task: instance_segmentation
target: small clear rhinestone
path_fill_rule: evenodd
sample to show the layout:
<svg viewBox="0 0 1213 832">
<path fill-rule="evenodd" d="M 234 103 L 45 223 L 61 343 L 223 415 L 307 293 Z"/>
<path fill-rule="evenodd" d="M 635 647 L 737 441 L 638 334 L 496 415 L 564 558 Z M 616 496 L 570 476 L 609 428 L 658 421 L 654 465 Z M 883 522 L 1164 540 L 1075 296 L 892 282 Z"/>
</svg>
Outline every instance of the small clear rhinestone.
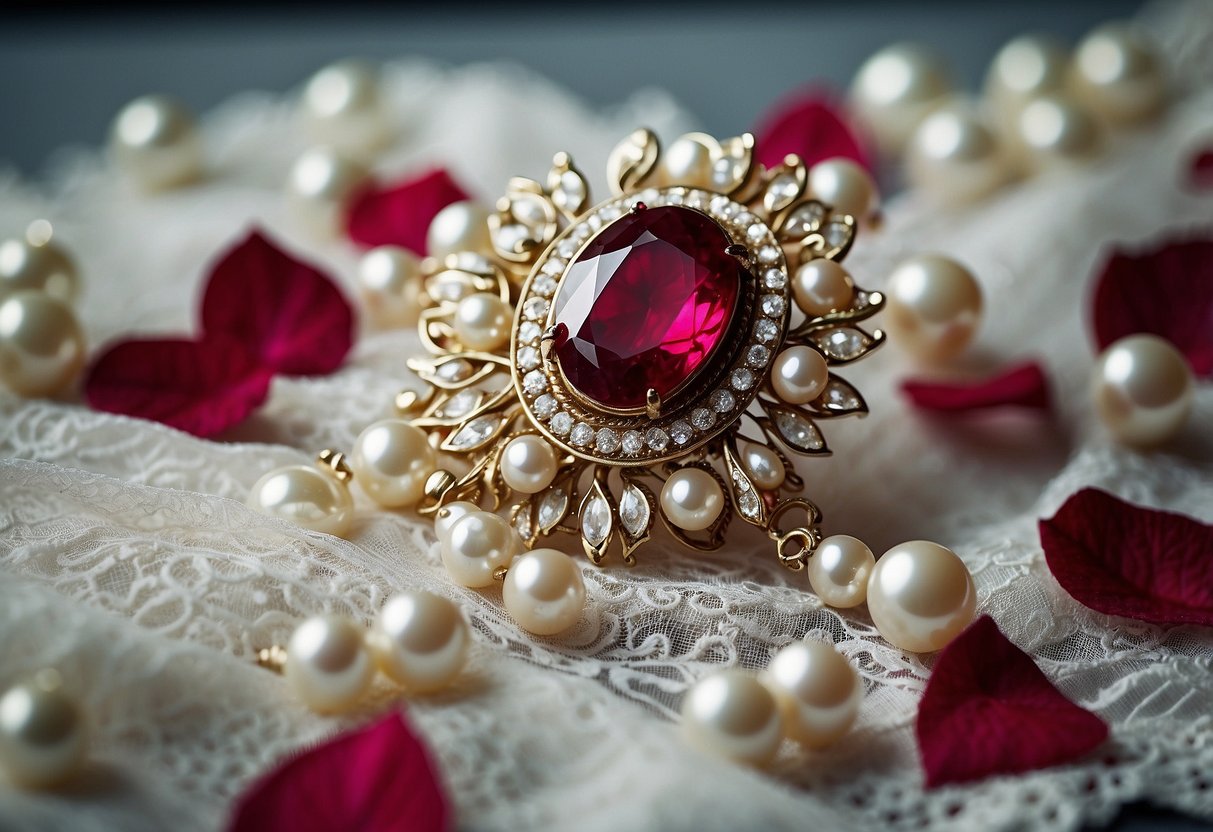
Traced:
<svg viewBox="0 0 1213 832">
<path fill-rule="evenodd" d="M 738 390 L 747 390 L 754 385 L 754 375 L 749 369 L 739 368 L 733 371 L 730 377 L 731 385 Z"/>
<path fill-rule="evenodd" d="M 619 450 L 620 446 L 620 440 L 617 432 L 609 428 L 602 428 L 598 430 L 595 439 L 595 445 L 598 452 L 606 454 L 612 454 Z"/>
<path fill-rule="evenodd" d="M 519 328 L 519 340 L 523 343 L 533 343 L 539 340 L 542 334 L 542 328 L 536 323 L 532 321 L 524 321 Z"/>
<path fill-rule="evenodd" d="M 784 298 L 778 295 L 764 295 L 761 300 L 761 308 L 764 314 L 773 317 L 778 317 L 784 314 L 786 306 Z"/>
<path fill-rule="evenodd" d="M 571 429 L 570 439 L 573 444 L 579 446 L 586 446 L 593 440 L 594 434 L 593 428 L 585 422 L 579 422 Z"/>
<path fill-rule="evenodd" d="M 787 284 L 787 276 L 781 269 L 773 268 L 767 270 L 764 275 L 764 284 L 768 289 L 777 290 L 781 290 L 785 288 Z"/>
<path fill-rule="evenodd" d="M 645 434 L 645 440 L 648 446 L 655 451 L 663 451 L 667 446 L 669 441 L 669 437 L 665 431 L 659 428 L 654 427 L 647 430 Z"/>
<path fill-rule="evenodd" d="M 730 411 L 735 407 L 736 401 L 734 395 L 727 390 L 720 389 L 714 392 L 711 398 L 711 403 L 714 409 L 720 413 L 726 413 Z"/>
<path fill-rule="evenodd" d="M 553 258 L 545 262 L 541 269 L 541 273 L 551 276 L 558 276 L 562 274 L 566 265 L 565 261 L 561 259 Z"/>
<path fill-rule="evenodd" d="M 857 358 L 871 342 L 860 330 L 846 328 L 833 330 L 813 338 L 815 342 L 829 358 L 833 358 L 837 360 L 847 360 Z"/>
<path fill-rule="evenodd" d="M 781 254 L 778 248 L 772 245 L 766 245 L 759 249 L 758 254 L 758 258 L 760 262 L 773 265 L 779 262 Z"/>
<path fill-rule="evenodd" d="M 527 346 L 518 350 L 517 357 L 519 367 L 524 370 L 532 370 L 540 366 L 541 360 L 539 351 L 535 347 Z"/>
<path fill-rule="evenodd" d="M 714 424 L 716 417 L 715 413 L 707 408 L 696 408 L 691 415 L 691 421 L 695 428 L 701 430 L 705 430 L 709 428 Z"/>
<path fill-rule="evenodd" d="M 746 231 L 746 237 L 751 243 L 756 244 L 763 242 L 767 236 L 767 229 L 763 224 L 756 223 L 749 226 Z"/>
<path fill-rule="evenodd" d="M 532 284 L 532 291 L 537 295 L 545 297 L 549 297 L 556 291 L 557 283 L 555 279 L 548 275 L 539 275 Z"/>
<path fill-rule="evenodd" d="M 550 394 L 545 394 L 538 397 L 535 401 L 533 406 L 535 414 L 542 419 L 546 419 L 552 415 L 556 410 L 558 406 L 557 400 Z"/>
<path fill-rule="evenodd" d="M 693 430 L 690 424 L 681 420 L 677 420 L 670 427 L 670 435 L 674 442 L 679 445 L 685 445 L 690 441 L 693 435 Z"/>
<path fill-rule="evenodd" d="M 759 368 L 765 366 L 769 359 L 770 353 L 766 347 L 761 345 L 754 345 L 749 348 L 746 357 L 747 363 L 753 367 Z"/>
<path fill-rule="evenodd" d="M 566 260 L 571 259 L 577 253 L 579 246 L 577 242 L 570 238 L 564 238 L 557 246 L 556 251 L 558 255 Z"/>
<path fill-rule="evenodd" d="M 743 212 L 736 217 L 735 224 L 741 228 L 746 228 L 757 222 L 757 217 L 753 214 L 747 211 L 748 212 Z"/>
<path fill-rule="evenodd" d="M 538 320 L 542 319 L 547 315 L 549 308 L 549 302 L 545 299 L 541 297 L 532 297 L 525 302 L 524 307 L 524 315 L 527 319 L 534 320 Z"/>
<path fill-rule="evenodd" d="M 541 371 L 537 370 L 532 370 L 523 377 L 523 386 L 525 391 L 531 395 L 536 395 L 543 392 L 547 389 L 548 383 L 547 379 Z"/>
<path fill-rule="evenodd" d="M 777 208 L 788 204 L 800 193 L 800 186 L 795 177 L 789 174 L 781 174 L 771 181 L 767 188 L 767 193 Z"/>
<path fill-rule="evenodd" d="M 760 340 L 769 342 L 774 340 L 779 335 L 779 327 L 773 320 L 763 318 L 759 320 L 755 326 L 754 332 L 756 337 Z"/>
<path fill-rule="evenodd" d="M 564 411 L 555 414 L 551 419 L 550 426 L 553 433 L 560 436 L 566 435 L 570 432 L 572 425 L 572 418 L 570 414 Z"/>
<path fill-rule="evenodd" d="M 756 518 L 760 515 L 761 509 L 760 499 L 752 489 L 747 489 L 740 492 L 737 496 L 736 502 L 739 510 L 745 517 L 752 519 Z"/>
<path fill-rule="evenodd" d="M 617 219 L 621 216 L 621 211 L 619 207 L 614 205 L 610 205 L 603 208 L 599 211 L 599 215 L 604 222 L 611 222 Z"/>
<path fill-rule="evenodd" d="M 738 206 L 725 196 L 716 196 L 710 201 L 709 208 L 713 214 L 727 218 L 735 216 L 738 212 Z"/>
<path fill-rule="evenodd" d="M 639 431 L 633 430 L 629 430 L 624 433 L 622 439 L 622 448 L 624 453 L 630 455 L 634 455 L 638 454 L 643 450 L 644 444 L 643 436 Z"/>
</svg>

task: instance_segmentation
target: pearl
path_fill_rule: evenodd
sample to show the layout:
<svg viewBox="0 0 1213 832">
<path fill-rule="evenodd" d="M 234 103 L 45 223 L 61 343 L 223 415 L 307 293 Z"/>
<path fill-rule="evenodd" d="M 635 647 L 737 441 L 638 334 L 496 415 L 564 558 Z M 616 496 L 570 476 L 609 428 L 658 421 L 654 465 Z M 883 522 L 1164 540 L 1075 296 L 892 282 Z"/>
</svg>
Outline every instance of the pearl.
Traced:
<svg viewBox="0 0 1213 832">
<path fill-rule="evenodd" d="M 492 245 L 488 224 L 488 211 L 479 204 L 471 201 L 459 201 L 445 207 L 434 216 L 427 232 L 427 253 L 440 260 L 450 254 L 466 251 L 492 251 Z"/>
<path fill-rule="evenodd" d="M 284 674 L 287 683 L 298 697 L 310 708 L 319 712 L 338 712 L 347 710 L 357 703 L 368 687 L 375 669 L 365 644 L 362 630 L 347 619 L 333 615 L 321 615 L 307 619 L 297 627 L 288 642 Z"/>
<path fill-rule="evenodd" d="M 202 150 L 192 116 L 180 102 L 164 96 L 145 96 L 132 101 L 120 111 L 111 128 L 110 151 L 115 162 L 136 185 L 146 191 L 168 189 L 195 180 L 202 172 Z"/>
<path fill-rule="evenodd" d="M 916 652 L 931 652 L 941 649 L 970 624 L 975 611 L 976 593 L 972 578 L 963 561 L 950 550 L 936 543 L 919 540 L 901 544 L 889 550 L 877 562 L 868 584 L 867 605 L 874 624 L 885 639 L 901 649 Z"/>
<path fill-rule="evenodd" d="M 389 133 L 379 94 L 380 77 L 375 67 L 358 60 L 343 60 L 321 69 L 309 80 L 303 92 L 302 105 L 308 128 L 315 140 L 355 156 L 364 156 L 383 146 Z"/>
<path fill-rule="evenodd" d="M 869 578 L 875 565 L 875 558 L 868 546 L 856 538 L 846 535 L 833 535 L 820 541 L 808 562 L 807 569 L 808 579 L 813 590 L 825 604 L 837 608 L 850 608 L 863 603 L 866 598 Z"/>
<path fill-rule="evenodd" d="M 697 531 L 707 529 L 716 521 L 724 507 L 724 496 L 719 482 L 705 470 L 695 467 L 686 467 L 675 471 L 664 483 L 660 497 L 662 511 L 673 525 L 686 531 Z"/>
<path fill-rule="evenodd" d="M 762 766 L 773 758 L 783 738 L 783 724 L 779 706 L 773 693 L 757 679 L 741 671 L 731 669 L 716 672 L 698 681 L 687 693 L 682 706 L 682 731 L 689 741 L 700 749 L 735 761 Z"/>
<path fill-rule="evenodd" d="M 782 350 L 774 361 L 771 374 L 771 383 L 776 393 L 782 400 L 791 404 L 804 404 L 815 400 L 823 391 L 828 380 L 828 369 L 825 359 L 816 349 L 803 345 L 795 345 Z"/>
<path fill-rule="evenodd" d="M 774 656 L 762 679 L 775 696 L 780 705 L 786 732 L 793 739 L 809 749 L 820 749 L 832 744 L 849 731 L 857 716 L 863 697 L 864 689 L 858 674 L 848 661 L 830 644 L 814 641 L 802 641 L 787 645 Z"/>
<path fill-rule="evenodd" d="M 776 452 L 765 446 L 753 444 L 748 444 L 743 448 L 741 460 L 743 466 L 759 489 L 766 490 L 773 490 L 779 488 L 784 482 L 786 474 L 783 462 Z"/>
<path fill-rule="evenodd" d="M 854 284 L 846 270 L 836 261 L 824 258 L 815 258 L 800 266 L 793 277 L 792 287 L 796 304 L 808 316 L 815 317 L 850 308 L 854 297 Z"/>
<path fill-rule="evenodd" d="M 72 384 L 85 362 L 86 348 L 84 334 L 71 308 L 61 301 L 41 292 L 25 290 L 14 293 L 0 303 L 0 382 L 19 395 L 27 397 L 43 397 L 58 394 Z"/>
<path fill-rule="evenodd" d="M 508 567 L 503 586 L 503 603 L 511 616 L 524 630 L 539 635 L 554 635 L 570 628 L 580 620 L 585 605 L 586 591 L 580 568 L 571 557 L 555 549 L 541 548 L 522 554 Z"/>
<path fill-rule="evenodd" d="M 516 533 L 504 519 L 493 513 L 478 510 L 469 512 L 451 525 L 441 552 L 442 561 L 453 579 L 464 586 L 478 588 L 492 585 L 495 571 L 508 566 L 515 553 L 521 549 L 521 542 Z"/>
<path fill-rule="evenodd" d="M 894 155 L 900 152 L 917 124 L 951 92 L 951 83 L 947 67 L 937 54 L 918 44 L 902 43 L 889 46 L 872 55 L 859 69 L 851 88 L 852 109 L 885 154 Z"/>
<path fill-rule="evenodd" d="M 406 421 L 398 419 L 387 419 L 370 424 L 356 439 L 350 461 L 354 474 L 354 481 L 379 505 L 390 508 L 410 506 L 418 502 L 424 495 L 426 481 L 436 468 L 437 456 L 424 431 Z"/>
<path fill-rule="evenodd" d="M 392 596 L 380 611 L 367 637 L 367 645 L 376 664 L 383 673 L 413 693 L 427 693 L 447 687 L 464 667 L 470 642 L 470 630 L 458 607 L 449 599 L 425 591 L 409 591 Z"/>
<path fill-rule="evenodd" d="M 249 507 L 262 513 L 292 522 L 307 529 L 343 537 L 351 526 L 354 507 L 348 488 L 329 474 L 309 465 L 291 465 L 272 470 L 261 477 L 252 487 L 247 502 Z"/>
<path fill-rule="evenodd" d="M 1167 98 L 1167 82 L 1161 60 L 1154 45 L 1144 33 L 1126 24 L 1110 23 L 1096 29 L 1080 42 L 1075 51 L 1071 82 L 1076 95 L 1100 117 L 1114 124 L 1129 124 L 1141 122 L 1157 114 Z"/>
<path fill-rule="evenodd" d="M 1170 342 L 1151 334 L 1138 334 L 1125 337 L 1108 346 L 1098 360 L 1093 387 L 1096 408 L 1102 422 L 1115 439 L 1125 444 L 1140 447 L 1151 447 L 1166 441 L 1179 431 L 1189 415 L 1194 400 L 1194 378 L 1188 363 Z"/>
<path fill-rule="evenodd" d="M 556 453 L 549 443 L 537 435 L 529 434 L 516 437 L 507 444 L 501 456 L 500 469 L 503 478 L 507 485 L 515 491 L 526 494 L 535 494 L 547 488 L 555 478 L 558 467 Z"/>
<path fill-rule="evenodd" d="M 455 501 L 444 505 L 436 512 L 434 522 L 435 534 L 441 544 L 446 545 L 448 540 L 451 527 L 466 514 L 480 510 L 477 505 L 468 501 Z"/>
<path fill-rule="evenodd" d="M 307 151 L 298 158 L 289 172 L 286 188 L 288 208 L 295 221 L 317 237 L 329 238 L 337 235 L 343 228 L 348 201 L 354 193 L 368 182 L 369 172 L 360 164 L 327 147 L 318 147 Z"/>
<path fill-rule="evenodd" d="M 1030 166 L 1037 169 L 1059 168 L 1090 160 L 1100 149 L 1101 138 L 1099 126 L 1093 117 L 1075 101 L 1064 95 L 1048 95 L 1034 99 L 1023 108 L 1016 122 L 1017 140 L 1028 154 Z"/>
<path fill-rule="evenodd" d="M 456 308 L 453 324 L 456 334 L 466 347 L 473 350 L 490 351 L 499 347 L 509 340 L 512 317 L 512 308 L 497 295 L 489 293 L 475 293 L 461 300 Z"/>
<path fill-rule="evenodd" d="M 47 237 L 36 242 L 31 239 L 11 239 L 0 243 L 0 300 L 17 291 L 39 291 L 65 303 L 73 303 L 78 293 L 78 271 L 75 263 L 63 247 Z"/>
<path fill-rule="evenodd" d="M 1024 105 L 1040 96 L 1061 91 L 1065 84 L 1069 61 L 1066 49 L 1054 38 L 1036 35 L 1022 35 L 1005 44 L 992 61 L 986 80 L 986 95 L 998 113 L 1002 123 L 1013 124 Z"/>
<path fill-rule="evenodd" d="M 970 271 L 954 260 L 940 255 L 924 254 L 902 261 L 894 270 L 889 279 L 887 295 L 888 327 L 898 343 L 922 359 L 930 361 L 943 361 L 961 352 L 971 341 L 979 324 L 982 310 L 982 295 L 980 287 Z"/>
<path fill-rule="evenodd" d="M 16 785 L 31 788 L 46 788 L 62 783 L 78 770 L 84 759 L 88 741 L 88 733 L 81 710 L 74 700 L 64 692 L 58 672 L 43 669 L 32 680 L 14 685 L 0 697 L 0 767 Z"/>
<path fill-rule="evenodd" d="M 850 215 L 861 221 L 867 218 L 878 206 L 879 201 L 876 187 L 871 177 L 865 169 L 852 160 L 843 158 L 832 158 L 819 162 L 811 167 L 808 172 L 807 190 L 817 200 L 832 207 L 835 211 Z"/>
<path fill-rule="evenodd" d="M 378 327 L 395 327 L 415 325 L 419 316 L 422 279 L 419 258 L 408 250 L 397 246 L 382 246 L 369 250 L 359 261 L 356 277 L 364 308 L 372 322 Z"/>
<path fill-rule="evenodd" d="M 946 204 L 957 205 L 977 200 L 993 191 L 1006 181 L 1009 173 L 1006 155 L 993 129 L 973 107 L 961 102 L 944 106 L 924 119 L 912 135 L 907 152 L 906 171 L 911 183 Z"/>
<path fill-rule="evenodd" d="M 659 163 L 658 178 L 662 185 L 710 186 L 713 160 L 713 152 L 717 143 L 711 137 L 697 133 L 691 133 L 679 137 L 663 152 Z"/>
</svg>

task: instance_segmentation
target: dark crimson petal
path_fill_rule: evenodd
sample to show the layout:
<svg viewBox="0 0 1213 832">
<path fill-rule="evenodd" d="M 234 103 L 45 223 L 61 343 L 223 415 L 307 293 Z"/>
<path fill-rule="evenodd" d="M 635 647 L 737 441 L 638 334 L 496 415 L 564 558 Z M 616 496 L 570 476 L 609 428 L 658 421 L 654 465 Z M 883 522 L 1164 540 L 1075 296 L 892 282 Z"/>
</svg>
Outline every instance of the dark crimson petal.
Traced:
<svg viewBox="0 0 1213 832">
<path fill-rule="evenodd" d="M 1134 506 L 1100 490 L 1088 487 L 1071 496 L 1052 519 L 1039 521 L 1039 532 L 1048 566 L 1062 587 L 1080 603 L 1099 612 L 1160 624 L 1195 624 L 1213 627 L 1213 527 L 1180 514 Z"/>
<path fill-rule="evenodd" d="M 914 406 L 927 411 L 958 413 L 1001 407 L 1016 407 L 1043 410 L 1050 409 L 1050 396 L 1048 382 L 1043 370 L 1037 362 L 1029 362 L 1014 367 L 993 377 L 965 383 L 907 380 L 902 383 L 902 389 Z"/>
<path fill-rule="evenodd" d="M 347 216 L 347 232 L 351 240 L 365 247 L 388 245 L 402 246 L 422 256 L 426 254 L 426 234 L 431 221 L 438 212 L 452 203 L 469 199 L 469 195 L 444 169 L 438 168 L 385 188 L 372 187 L 364 189 L 354 196 Z"/>
<path fill-rule="evenodd" d="M 342 364 L 354 340 L 354 312 L 334 282 L 316 267 L 291 257 L 255 230 L 245 240 L 225 253 L 214 267 L 205 288 L 201 316 L 204 339 L 222 333 L 242 342 L 267 370 L 290 375 L 319 375 L 333 372 Z"/>
<path fill-rule="evenodd" d="M 1193 190 L 1202 191 L 1213 189 L 1213 149 L 1203 149 L 1191 158 L 1188 174 L 1188 184 Z"/>
<path fill-rule="evenodd" d="M 87 401 L 94 409 L 156 421 L 201 437 L 213 436 L 242 421 L 266 399 L 272 374 L 260 366 L 240 342 L 222 335 L 205 342 L 182 340 L 127 340 L 111 346 L 89 368 L 84 388 Z"/>
<path fill-rule="evenodd" d="M 990 616 L 982 616 L 941 651 L 919 706 L 916 733 L 928 788 L 983 779 L 991 775 L 1020 773 L 1065 763 L 1091 751 L 1104 741 L 1109 730 L 1100 718 L 1067 700 L 1047 679 L 1030 657 L 1007 639 Z"/>
<path fill-rule="evenodd" d="M 447 799 L 439 783 L 427 750 L 400 714 L 393 714 L 369 726 L 339 736 L 287 760 L 254 784 L 237 801 L 228 832 L 332 832 L 339 829 L 363 832 L 439 832 L 450 827 Z"/>
<path fill-rule="evenodd" d="M 872 165 L 867 153 L 845 119 L 833 96 L 819 89 L 801 90 L 783 99 L 762 117 L 756 129 L 756 159 L 769 168 L 779 165 L 788 154 L 795 153 L 809 166 L 828 158 L 841 157 L 851 159 L 871 171 Z"/>
<path fill-rule="evenodd" d="M 1124 336 L 1142 332 L 1156 334 L 1170 341 L 1185 355 L 1195 374 L 1201 377 L 1213 377 L 1213 238 L 1167 239 L 1148 249 L 1133 253 L 1117 250 L 1110 257 L 1098 277 L 1093 299 L 1093 320 L 1095 337 L 1100 350 Z"/>
</svg>

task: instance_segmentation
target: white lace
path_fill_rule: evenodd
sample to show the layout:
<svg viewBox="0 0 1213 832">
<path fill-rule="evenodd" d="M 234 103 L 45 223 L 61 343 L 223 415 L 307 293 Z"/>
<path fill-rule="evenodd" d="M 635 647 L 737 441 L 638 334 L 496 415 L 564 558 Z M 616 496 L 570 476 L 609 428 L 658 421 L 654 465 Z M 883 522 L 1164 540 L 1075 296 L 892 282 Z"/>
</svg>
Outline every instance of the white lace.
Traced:
<svg viewBox="0 0 1213 832">
<path fill-rule="evenodd" d="M 450 693 L 406 705 L 435 750 L 463 827 L 492 830 L 813 828 L 1066 829 L 1107 819 L 1125 802 L 1142 799 L 1213 820 L 1213 630 L 1155 627 L 1092 613 L 1060 590 L 1043 561 L 1035 524 L 1085 484 L 1213 521 L 1213 389 L 1202 389 L 1188 431 L 1170 452 L 1144 456 L 1116 448 L 1101 436 L 1084 390 L 1094 359 L 1085 318 L 1091 276 L 1111 242 L 1134 242 L 1213 221 L 1213 200 L 1180 187 L 1186 155 L 1213 133 L 1213 20 L 1195 3 L 1152 15 L 1184 84 L 1183 95 L 1160 125 L 1118 138 L 1109 158 L 1086 170 L 1025 183 L 974 209 L 946 215 L 908 198 L 892 206 L 886 231 L 862 238 L 848 262 L 860 281 L 877 289 L 897 258 L 912 250 L 943 250 L 970 264 L 983 281 L 989 307 L 973 367 L 989 369 L 1033 354 L 1046 362 L 1058 401 L 1055 424 L 1011 416 L 945 423 L 914 416 L 895 392 L 899 379 L 916 373 L 891 346 L 850 374 L 872 405 L 869 419 L 831 425 L 834 458 L 802 464 L 810 495 L 826 513 L 826 531 L 858 534 L 878 552 L 903 539 L 930 538 L 955 547 L 975 573 L 981 605 L 1066 694 L 1112 724 L 1112 740 L 1071 766 L 924 793 L 911 726 L 932 660 L 895 651 L 878 637 L 864 612 L 823 609 L 801 576 L 778 567 L 768 540 L 739 530 L 726 552 L 693 555 L 658 540 L 634 569 L 584 567 L 591 601 L 582 624 L 561 639 L 531 638 L 504 615 L 499 592 L 462 590 L 445 578 L 426 523 L 363 503 L 351 541 L 309 533 L 247 510 L 241 500 L 260 473 L 328 446 L 347 447 L 408 379 L 403 360 L 418 346 L 409 332 L 365 333 L 347 367 L 329 378 L 275 380 L 270 403 L 225 443 L 201 441 L 150 423 L 95 413 L 76 402 L 28 402 L 0 396 L 0 685 L 43 666 L 57 666 L 94 716 L 96 767 L 64 797 L 0 790 L 0 829 L 216 829 L 234 796 L 279 756 L 392 705 L 394 693 L 384 683 L 362 713 L 343 720 L 316 717 L 292 699 L 280 679 L 251 665 L 254 650 L 284 640 L 302 616 L 329 609 L 367 623 L 387 595 L 401 587 L 424 587 L 458 600 L 478 635 L 469 671 Z M 203 124 L 217 175 L 201 187 L 152 199 L 133 196 L 92 153 L 70 159 L 45 191 L 10 178 L 0 181 L 0 229 L 17 233 L 33 216 L 48 216 L 84 266 L 83 318 L 95 345 L 125 333 L 186 331 L 207 260 L 255 222 L 349 281 L 354 255 L 347 245 L 308 242 L 282 218 L 279 183 L 302 145 L 286 100 L 248 96 L 211 115 Z M 389 94 L 406 129 L 381 168 L 395 174 L 437 160 L 491 198 L 510 174 L 542 174 L 554 150 L 569 149 L 593 178 L 614 141 L 642 122 L 674 136 L 691 122 L 665 95 L 645 92 L 607 115 L 596 115 L 541 78 L 498 65 L 449 70 L 414 61 L 389 68 Z M 856 730 L 831 751 L 809 754 L 789 746 L 769 773 L 748 771 L 698 754 L 679 739 L 673 718 L 687 685 L 721 665 L 764 666 L 775 649 L 810 632 L 828 637 L 860 668 L 868 690 Z"/>
</svg>

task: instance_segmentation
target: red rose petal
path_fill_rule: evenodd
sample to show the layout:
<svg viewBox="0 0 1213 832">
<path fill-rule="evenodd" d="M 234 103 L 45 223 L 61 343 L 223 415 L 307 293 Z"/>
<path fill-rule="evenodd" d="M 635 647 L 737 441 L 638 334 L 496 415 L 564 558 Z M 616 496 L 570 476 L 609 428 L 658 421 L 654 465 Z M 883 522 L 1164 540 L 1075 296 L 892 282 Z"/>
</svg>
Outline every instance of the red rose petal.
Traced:
<svg viewBox="0 0 1213 832">
<path fill-rule="evenodd" d="M 240 422 L 265 400 L 272 377 L 239 342 L 223 336 L 217 336 L 205 342 L 185 340 L 127 340 L 108 348 L 90 367 L 84 387 L 86 399 L 94 409 L 157 421 L 200 437 L 211 437 Z"/>
<path fill-rule="evenodd" d="M 991 378 L 965 383 L 907 380 L 902 383 L 902 389 L 914 406 L 927 411 L 957 413 L 1000 407 L 1016 407 L 1043 410 L 1050 409 L 1050 396 L 1048 382 L 1042 367 L 1037 362 L 1029 362 L 1014 367 Z"/>
<path fill-rule="evenodd" d="M 1204 149 L 1193 156 L 1190 163 L 1188 183 L 1192 189 L 1200 191 L 1213 189 L 1213 149 Z"/>
<path fill-rule="evenodd" d="M 991 775 L 1019 773 L 1064 763 L 1085 754 L 1104 742 L 1108 732 L 1106 724 L 1093 714 L 1067 700 L 1047 679 L 1030 657 L 1007 639 L 990 616 L 982 616 L 941 651 L 917 711 L 916 733 L 928 788 L 983 779 Z"/>
<path fill-rule="evenodd" d="M 852 159 L 870 171 L 872 165 L 866 152 L 834 102 L 834 97 L 818 88 L 796 93 L 780 101 L 761 119 L 756 130 L 756 159 L 770 169 L 781 163 L 788 154 L 796 154 L 809 166 L 828 158 L 841 157 Z"/>
<path fill-rule="evenodd" d="M 1099 275 L 1093 299 L 1093 321 L 1096 340 L 1101 350 L 1122 337 L 1137 333 L 1153 333 L 1167 339 L 1183 353 L 1197 376 L 1213 377 L 1213 238 L 1168 239 L 1161 244 L 1138 253 L 1114 252 Z"/>
<path fill-rule="evenodd" d="M 1077 601 L 1099 612 L 1160 624 L 1195 624 L 1213 627 L 1213 527 L 1180 514 L 1134 506 L 1100 490 L 1088 487 L 1071 496 L 1053 518 L 1039 522 L 1039 531 L 1048 566 L 1062 587 Z"/>
<path fill-rule="evenodd" d="M 394 714 L 360 730 L 347 733 L 286 761 L 253 785 L 238 799 L 228 832 L 329 832 L 333 830 L 358 830 L 362 832 L 435 832 L 448 829 L 450 821 L 446 798 L 426 749 L 399 714 Z"/>
<path fill-rule="evenodd" d="M 438 212 L 452 203 L 469 199 L 469 195 L 444 169 L 438 168 L 386 188 L 366 188 L 355 196 L 350 207 L 347 222 L 347 233 L 353 241 L 366 247 L 389 245 L 402 246 L 422 256 L 426 255 L 426 234 L 431 221 Z"/>
<path fill-rule="evenodd" d="M 205 339 L 219 332 L 239 340 L 267 369 L 290 375 L 328 374 L 339 367 L 353 344 L 354 319 L 351 307 L 333 281 L 315 267 L 289 256 L 256 230 L 248 238 L 225 253 L 213 269 L 205 289 L 201 314 Z"/>
</svg>

